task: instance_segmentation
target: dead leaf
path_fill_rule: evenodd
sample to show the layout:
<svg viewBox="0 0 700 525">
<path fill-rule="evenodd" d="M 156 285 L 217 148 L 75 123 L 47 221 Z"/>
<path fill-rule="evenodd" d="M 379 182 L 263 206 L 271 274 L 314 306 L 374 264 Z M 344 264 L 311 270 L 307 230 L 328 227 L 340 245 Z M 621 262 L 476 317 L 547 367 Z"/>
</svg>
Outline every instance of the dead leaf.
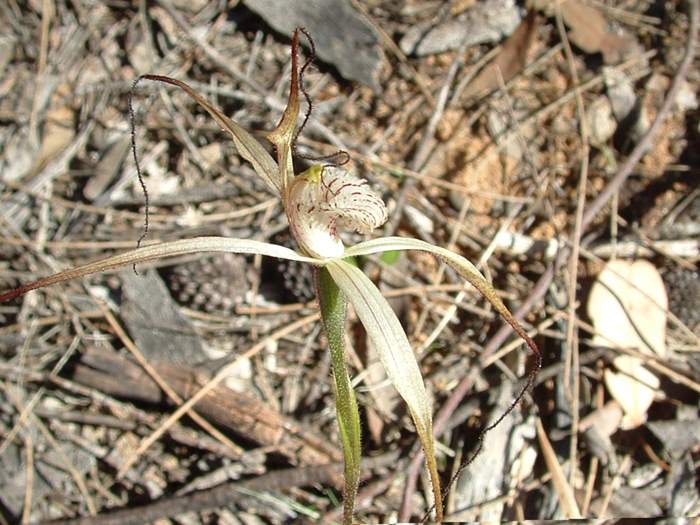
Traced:
<svg viewBox="0 0 700 525">
<path fill-rule="evenodd" d="M 598 9 L 576 0 L 568 0 L 561 3 L 560 7 L 563 20 L 570 29 L 568 36 L 573 43 L 586 53 L 601 53 L 606 64 L 618 63 L 622 61 L 639 47 L 634 38 L 626 34 L 619 34 L 609 30 L 608 21 Z"/>
<path fill-rule="evenodd" d="M 624 416 L 620 425 L 621 429 L 631 429 L 637 427 L 645 422 L 647 412 L 653 401 L 660 384 L 658 378 L 644 366 L 641 360 L 633 356 L 623 355 L 615 358 L 613 363 L 618 371 L 616 372 L 610 369 L 605 370 L 605 383 L 611 395 L 621 405 L 624 412 Z"/>
<path fill-rule="evenodd" d="M 75 117 L 74 112 L 69 106 L 61 106 L 47 111 L 46 116 L 46 121 L 43 129 L 41 146 L 36 160 L 35 165 L 37 171 L 48 164 L 54 158 L 65 150 L 72 142 L 75 136 Z"/>
<path fill-rule="evenodd" d="M 588 313 L 596 330 L 592 344 L 600 346 L 612 346 L 635 349 L 643 353 L 662 357 L 666 356 L 665 335 L 668 300 L 665 288 L 658 270 L 647 261 L 610 261 L 602 270 L 592 288 L 588 303 Z M 641 359 L 626 355 L 615 357 L 613 362 L 617 371 L 605 370 L 605 383 L 610 393 L 620 404 L 625 414 L 621 424 L 624 429 L 635 428 L 646 421 L 646 413 L 659 387 L 659 380 L 654 374 L 644 367 Z"/>
<path fill-rule="evenodd" d="M 621 406 L 616 401 L 612 400 L 589 414 L 580 420 L 579 427 L 580 432 L 584 432 L 589 428 L 593 427 L 603 436 L 609 437 L 619 429 L 620 423 L 623 415 Z"/>
<path fill-rule="evenodd" d="M 491 63 L 484 67 L 465 90 L 462 96 L 467 99 L 492 91 L 500 86 L 501 82 L 507 82 L 521 72 L 526 65 L 528 52 L 535 37 L 538 19 L 534 11 L 530 11 L 527 16 L 518 27 L 503 43 L 501 50 Z"/>
<path fill-rule="evenodd" d="M 666 356 L 665 340 L 668 299 L 663 281 L 658 271 L 651 263 L 642 260 L 633 262 L 617 260 L 607 263 L 599 275 L 591 290 L 588 305 L 588 313 L 597 331 L 592 344 L 599 346 L 617 346 L 625 348 L 635 348 L 641 352 L 650 355 Z"/>
</svg>

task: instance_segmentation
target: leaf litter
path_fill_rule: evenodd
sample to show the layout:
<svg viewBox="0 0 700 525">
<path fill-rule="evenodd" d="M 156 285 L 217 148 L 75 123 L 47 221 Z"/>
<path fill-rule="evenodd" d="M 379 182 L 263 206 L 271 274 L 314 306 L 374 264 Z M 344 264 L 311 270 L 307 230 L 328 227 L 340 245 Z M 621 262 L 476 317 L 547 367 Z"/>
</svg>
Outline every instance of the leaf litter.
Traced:
<svg viewBox="0 0 700 525">
<path fill-rule="evenodd" d="M 174 408 L 133 361 L 92 294 L 77 282 L 0 307 L 4 437 L 17 426 L 16 438 L 2 444 L 2 501 L 12 518 L 36 521 L 124 510 L 144 518 L 169 496 L 180 521 L 243 523 L 337 520 L 340 472 L 324 469 L 339 453 L 327 357 L 309 321 L 270 347 L 276 367 L 252 366 L 254 374 L 237 376 L 238 395 L 222 389 L 198 405 L 204 416 L 237 445 L 235 454 L 190 419 L 181 420 L 117 482 L 114 475 L 141 440 Z M 692 103 L 671 112 L 657 150 L 623 186 L 611 210 L 601 211 L 589 231 L 591 247 L 636 246 L 667 283 L 671 315 L 650 321 L 644 315 L 636 322 L 654 352 L 625 324 L 644 301 L 637 296 L 604 310 L 620 329 L 600 329 L 590 305 L 603 265 L 588 253 L 580 278 L 578 322 L 580 371 L 577 376 L 581 422 L 574 456 L 571 429 L 554 415 L 570 411 L 570 401 L 554 392 L 565 379 L 560 358 L 565 330 L 554 292 L 534 302 L 526 321 L 547 355 L 544 369 L 529 401 L 485 438 L 483 458 L 494 457 L 503 465 L 497 480 L 469 471 L 452 487 L 453 515 L 468 511 L 476 519 L 494 516 L 490 499 L 501 497 L 496 519 L 549 519 L 579 510 L 585 517 L 698 513 L 689 476 L 697 462 L 698 339 L 689 323 L 700 308 L 692 294 L 675 301 L 689 285 L 675 275 L 697 276 L 697 255 L 673 255 L 673 243 L 693 240 L 693 234 L 671 236 L 662 224 L 697 225 L 691 175 L 699 166 L 693 148 Z M 24 12 L 4 11 L 11 38 L 3 40 L 2 115 L 2 281 L 9 287 L 62 266 L 83 263 L 134 245 L 143 221 L 142 197 L 134 184 L 133 166 L 118 149 L 128 138 L 126 95 L 136 73 L 182 74 L 248 128 L 260 131 L 279 119 L 287 73 L 287 38 L 243 5 L 231 6 L 163 2 L 145 7 L 58 5 L 42 38 L 42 10 L 34 4 Z M 298 149 L 317 155 L 333 153 L 341 143 L 359 170 L 382 190 L 398 220 L 397 235 L 428 235 L 481 263 L 507 302 L 522 304 L 550 263 L 540 254 L 490 244 L 511 215 L 505 232 L 533 242 L 565 241 L 574 219 L 580 143 L 569 72 L 558 42 L 552 13 L 542 12 L 537 25 L 528 29 L 526 46 L 509 46 L 505 30 L 489 42 L 408 57 L 407 70 L 378 37 L 372 46 L 375 89 L 349 82 L 339 66 L 322 61 L 306 75 L 316 111 Z M 475 437 L 523 372 L 524 353 L 505 341 L 497 346 L 504 353 L 487 365 L 483 357 L 500 325 L 470 289 L 455 303 L 462 288 L 450 270 L 402 255 L 400 270 L 371 256 L 364 264 L 389 295 L 405 299 L 403 320 L 415 349 L 435 331 L 438 336 L 419 359 L 437 410 L 446 405 L 465 376 L 484 367 L 440 434 L 443 472 L 474 450 Z M 150 88 L 137 100 L 141 154 L 165 180 L 178 180 L 177 200 L 164 193 L 152 208 L 152 239 L 172 240 L 201 234 L 269 238 L 287 227 L 274 210 L 259 206 L 270 197 L 213 124 L 176 92 L 170 107 Z M 616 125 L 635 125 L 634 101 L 643 101 L 653 119 L 669 83 L 647 82 L 649 71 L 666 81 L 673 76 L 688 38 L 688 10 L 682 4 L 617 16 L 607 4 L 562 3 L 587 107 L 602 95 L 610 97 Z M 222 352 L 235 353 L 314 310 L 304 302 L 281 303 L 274 284 L 263 289 L 259 269 L 251 258 L 230 263 L 245 294 L 225 316 L 192 302 L 173 306 L 189 321 L 160 331 L 175 340 L 184 329 L 202 356 L 186 369 L 164 356 L 153 362 L 182 396 L 221 367 Z M 409 490 L 414 439 L 406 412 L 381 406 L 382 378 L 365 373 L 370 364 L 362 330 L 351 331 L 353 380 L 366 383 L 360 405 L 376 406 L 373 440 L 365 427 L 371 477 L 361 486 L 359 522 L 417 521 L 429 501 L 420 490 Z M 444 9 L 432 2 L 363 3 L 371 27 L 380 27 L 398 46 L 413 26 L 434 27 L 473 16 L 469 2 Z M 595 199 L 630 149 L 615 133 L 592 149 L 589 202 Z M 417 174 L 408 169 L 452 64 L 459 68 L 445 102 L 446 125 L 429 140 L 430 153 Z M 473 105 L 464 103 L 476 79 L 456 96 L 458 85 L 496 44 L 501 44 L 502 80 L 481 66 L 489 95 Z M 128 326 L 121 276 L 114 274 L 91 278 L 116 317 L 136 340 L 140 329 Z M 522 157 L 504 157 L 483 116 L 495 107 L 510 133 L 525 138 Z M 625 409 L 626 425 L 609 406 L 638 388 L 639 378 L 655 386 L 648 408 Z M 217 499 L 213 491 L 258 479 L 256 497 Z M 538 413 L 551 450 L 529 430 L 515 441 L 512 423 L 531 420 Z M 408 180 L 415 180 L 404 215 L 395 198 Z M 603 464 L 586 434 L 593 427 L 602 437 Z M 300 390 L 293 412 L 282 411 L 291 384 Z M 212 294 L 201 277 L 192 276 L 192 296 Z M 197 507 L 182 488 L 198 486 L 207 505 Z M 427 103 L 410 70 L 424 80 L 435 97 Z M 616 70 L 615 82 L 591 57 L 597 53 Z M 624 22 L 653 19 L 666 34 L 662 39 L 645 25 Z M 47 46 L 46 74 L 36 76 L 41 44 Z M 28 142 L 33 103 L 39 143 Z M 639 50 L 657 50 L 660 44 L 668 51 L 639 61 Z M 642 290 L 658 289 L 658 279 L 643 275 Z M 222 144 L 220 155 L 205 163 L 210 144 Z M 549 481 L 554 462 L 561 467 L 557 489 Z M 191 212 L 220 221 L 181 221 Z M 650 482 L 637 486 L 643 470 L 654 467 Z M 265 413 L 265 425 L 250 423 L 250 413 Z M 474 496 L 476 487 L 488 485 L 491 498 Z M 609 379 L 633 382 L 615 392 Z M 691 92 L 697 92 L 697 74 L 687 77 Z M 513 450 L 497 446 L 508 432 Z M 166 284 L 170 266 L 155 269 Z M 515 470 L 516 456 L 533 467 Z M 639 196 L 653 197 L 650 205 L 639 206 Z M 625 92 L 613 98 L 612 86 L 624 86 Z M 105 175 L 101 185 L 90 184 L 97 173 Z M 144 352 L 157 343 L 143 337 Z"/>
</svg>

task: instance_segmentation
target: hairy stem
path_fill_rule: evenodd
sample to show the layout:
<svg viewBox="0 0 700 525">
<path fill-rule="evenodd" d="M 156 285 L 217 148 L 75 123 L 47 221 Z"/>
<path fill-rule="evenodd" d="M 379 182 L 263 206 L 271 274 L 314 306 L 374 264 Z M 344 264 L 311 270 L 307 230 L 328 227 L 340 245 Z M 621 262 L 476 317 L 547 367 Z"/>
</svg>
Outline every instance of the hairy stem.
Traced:
<svg viewBox="0 0 700 525">
<path fill-rule="evenodd" d="M 343 498 L 343 525 L 352 525 L 353 508 L 358 489 L 360 477 L 361 433 L 358 407 L 347 369 L 344 350 L 345 318 L 347 303 L 343 294 L 324 267 L 317 270 L 317 289 L 324 329 L 330 349 L 335 391 L 337 417 L 344 457 L 344 472 L 345 484 Z"/>
</svg>

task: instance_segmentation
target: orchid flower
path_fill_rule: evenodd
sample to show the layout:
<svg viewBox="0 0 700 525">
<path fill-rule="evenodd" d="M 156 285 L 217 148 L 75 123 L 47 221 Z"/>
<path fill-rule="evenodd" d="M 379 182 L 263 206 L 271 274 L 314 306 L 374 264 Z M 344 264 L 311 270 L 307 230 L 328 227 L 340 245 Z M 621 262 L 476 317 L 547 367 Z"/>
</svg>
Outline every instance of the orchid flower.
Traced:
<svg viewBox="0 0 700 525">
<path fill-rule="evenodd" d="M 345 461 L 344 524 L 352 523 L 353 508 L 360 477 L 360 417 L 346 365 L 344 347 L 346 306 L 349 301 L 374 344 L 391 382 L 406 403 L 423 448 L 432 485 L 436 520 L 443 520 L 442 497 L 434 450 L 431 405 L 416 358 L 401 324 L 385 299 L 373 283 L 353 262 L 352 258 L 393 250 L 418 250 L 430 253 L 449 265 L 484 296 L 537 354 L 536 346 L 497 296 L 495 290 L 469 261 L 453 252 L 416 239 L 397 237 L 378 238 L 346 248 L 337 232 L 350 229 L 367 235 L 387 221 L 387 210 L 381 198 L 362 180 L 340 167 L 315 165 L 298 175 L 294 174 L 292 162 L 293 145 L 298 132 L 300 77 L 298 61 L 299 33 L 297 29 L 292 40 L 292 73 L 288 103 L 279 124 L 266 138 L 276 147 L 276 159 L 252 136 L 182 81 L 158 75 L 145 75 L 141 78 L 174 85 L 182 89 L 229 133 L 240 155 L 249 162 L 271 191 L 280 197 L 293 235 L 299 246 L 298 252 L 285 247 L 253 240 L 216 237 L 201 237 L 174 241 L 144 247 L 55 274 L 0 294 L 0 302 L 9 300 L 35 289 L 118 267 L 199 252 L 228 252 L 263 255 L 309 263 L 316 267 L 316 284 L 323 325 L 332 357 L 338 423 Z"/>
</svg>

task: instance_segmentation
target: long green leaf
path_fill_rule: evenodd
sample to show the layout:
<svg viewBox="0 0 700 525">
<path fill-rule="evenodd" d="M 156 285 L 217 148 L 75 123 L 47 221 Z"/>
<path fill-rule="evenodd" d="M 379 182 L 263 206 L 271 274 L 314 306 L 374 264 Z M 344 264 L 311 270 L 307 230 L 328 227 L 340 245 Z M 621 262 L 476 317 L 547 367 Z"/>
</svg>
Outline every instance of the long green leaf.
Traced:
<svg viewBox="0 0 700 525">
<path fill-rule="evenodd" d="M 220 237 L 199 237 L 158 244 L 141 248 L 61 272 L 52 275 L 24 285 L 13 290 L 0 294 L 0 302 L 12 299 L 32 290 L 76 278 L 132 264 L 138 264 L 158 259 L 202 252 L 226 252 L 248 254 L 257 254 L 310 263 L 321 266 L 326 261 L 303 256 L 288 248 L 268 243 L 245 239 L 235 239 Z"/>
<path fill-rule="evenodd" d="M 353 510 L 360 479 L 361 451 L 361 432 L 359 412 L 354 392 L 350 380 L 345 359 L 345 317 L 347 305 L 344 295 L 325 268 L 320 268 L 317 275 L 317 290 L 324 328 L 330 349 L 335 388 L 337 417 L 343 450 L 345 482 L 343 502 L 343 525 L 352 525 Z"/>
<path fill-rule="evenodd" d="M 373 341 L 390 380 L 407 404 L 425 453 L 426 461 L 431 478 L 438 521 L 442 518 L 442 507 L 440 485 L 435 458 L 432 425 L 432 409 L 417 362 L 404 331 L 390 306 L 377 288 L 361 270 L 345 261 L 335 259 L 326 261 L 326 268 L 333 279 L 351 303 L 369 336 Z"/>
</svg>

